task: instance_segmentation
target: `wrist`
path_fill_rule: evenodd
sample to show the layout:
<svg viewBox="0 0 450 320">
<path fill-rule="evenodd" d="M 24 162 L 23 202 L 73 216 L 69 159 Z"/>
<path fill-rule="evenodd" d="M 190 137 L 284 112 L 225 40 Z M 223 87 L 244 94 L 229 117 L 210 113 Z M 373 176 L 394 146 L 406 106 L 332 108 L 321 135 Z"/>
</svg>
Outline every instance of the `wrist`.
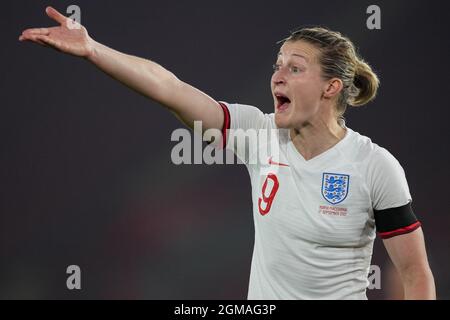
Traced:
<svg viewBox="0 0 450 320">
<path fill-rule="evenodd" d="M 84 58 L 89 61 L 95 64 L 99 55 L 100 47 L 101 47 L 100 43 L 99 43 L 92 39 L 90 39 L 88 49 L 86 54 Z"/>
</svg>

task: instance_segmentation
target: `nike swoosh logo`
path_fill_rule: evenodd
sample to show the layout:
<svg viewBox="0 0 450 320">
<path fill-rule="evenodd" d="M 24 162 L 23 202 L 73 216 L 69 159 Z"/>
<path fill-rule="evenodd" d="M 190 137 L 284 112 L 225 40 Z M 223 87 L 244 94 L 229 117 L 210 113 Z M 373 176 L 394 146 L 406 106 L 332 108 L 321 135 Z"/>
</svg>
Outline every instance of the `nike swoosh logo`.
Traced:
<svg viewBox="0 0 450 320">
<path fill-rule="evenodd" d="M 268 162 L 270 166 L 271 165 L 275 165 L 283 167 L 289 167 L 289 165 L 281 163 L 275 162 L 272 160 L 272 157 L 270 157 Z"/>
</svg>

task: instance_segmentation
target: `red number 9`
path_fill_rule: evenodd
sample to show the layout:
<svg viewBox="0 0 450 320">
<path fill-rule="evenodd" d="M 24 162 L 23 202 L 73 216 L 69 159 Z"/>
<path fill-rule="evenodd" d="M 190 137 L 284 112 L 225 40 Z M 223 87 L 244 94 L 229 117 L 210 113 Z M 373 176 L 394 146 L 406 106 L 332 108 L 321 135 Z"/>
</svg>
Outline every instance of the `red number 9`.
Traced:
<svg viewBox="0 0 450 320">
<path fill-rule="evenodd" d="M 266 179 L 263 185 L 262 190 L 262 200 L 260 197 L 258 200 L 258 205 L 260 214 L 264 216 L 268 214 L 270 210 L 276 194 L 278 190 L 279 186 L 279 182 L 276 175 L 272 174 L 269 174 Z M 273 185 L 269 195 L 267 196 L 266 197 L 266 192 L 267 186 L 269 179 L 273 181 Z M 264 202 L 265 204 L 265 209 L 262 208 L 261 203 Z"/>
</svg>

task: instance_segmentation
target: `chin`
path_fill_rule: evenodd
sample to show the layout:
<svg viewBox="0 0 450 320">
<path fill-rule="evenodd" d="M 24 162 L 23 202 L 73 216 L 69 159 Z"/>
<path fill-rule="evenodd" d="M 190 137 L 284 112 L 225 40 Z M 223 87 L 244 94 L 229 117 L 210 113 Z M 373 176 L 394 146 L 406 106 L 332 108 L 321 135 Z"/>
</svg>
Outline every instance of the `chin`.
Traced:
<svg viewBox="0 0 450 320">
<path fill-rule="evenodd" d="M 275 114 L 275 123 L 277 127 L 277 128 L 282 129 L 286 129 L 290 128 L 290 123 L 288 117 L 285 116 L 287 115 L 276 113 Z"/>
</svg>

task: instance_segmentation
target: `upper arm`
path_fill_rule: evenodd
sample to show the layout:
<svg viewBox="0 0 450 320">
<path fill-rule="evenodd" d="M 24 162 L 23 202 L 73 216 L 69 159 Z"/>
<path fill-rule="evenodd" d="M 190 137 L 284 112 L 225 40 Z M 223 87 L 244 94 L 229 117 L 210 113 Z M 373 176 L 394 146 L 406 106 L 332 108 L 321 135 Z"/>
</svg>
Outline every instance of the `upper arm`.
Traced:
<svg viewBox="0 0 450 320">
<path fill-rule="evenodd" d="M 428 262 L 423 233 L 421 228 L 419 228 L 410 233 L 383 240 L 384 244 L 388 253 L 402 280 L 404 292 L 404 298 L 410 300 L 436 299 L 436 290 L 434 282 L 434 278 Z"/>
<path fill-rule="evenodd" d="M 383 240 L 384 245 L 393 263 L 402 275 L 409 272 L 418 272 L 422 270 L 429 270 L 428 262 L 422 228 L 419 228 L 414 231 L 409 233 Z"/>
<path fill-rule="evenodd" d="M 177 79 L 177 83 L 172 91 L 160 101 L 163 105 L 170 106 L 170 110 L 174 113 L 177 118 L 193 130 L 195 121 L 201 121 L 203 131 L 210 129 L 215 129 L 222 130 L 225 118 L 223 110 L 218 102 L 205 93 L 186 83 Z"/>
<path fill-rule="evenodd" d="M 385 150 L 381 150 L 374 158 L 375 163 L 370 166 L 369 180 L 376 228 L 393 263 L 401 276 L 405 290 L 405 298 L 430 298 L 435 296 L 433 278 L 428 263 L 423 234 L 420 221 L 416 218 L 411 205 L 411 197 L 403 168 L 391 154 Z"/>
</svg>

